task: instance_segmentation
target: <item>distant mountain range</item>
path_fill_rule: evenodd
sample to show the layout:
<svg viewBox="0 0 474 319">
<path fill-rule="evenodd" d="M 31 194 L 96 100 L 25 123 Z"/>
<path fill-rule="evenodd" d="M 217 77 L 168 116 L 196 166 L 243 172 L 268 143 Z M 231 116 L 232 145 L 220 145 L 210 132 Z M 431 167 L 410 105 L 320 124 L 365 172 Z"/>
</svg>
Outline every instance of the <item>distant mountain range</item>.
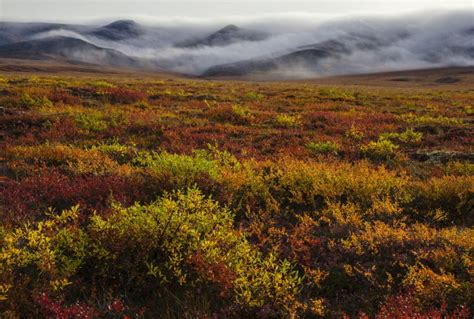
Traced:
<svg viewBox="0 0 474 319">
<path fill-rule="evenodd" d="M 320 41 L 305 43 L 299 40 L 291 47 L 290 40 L 282 45 L 281 34 L 272 33 L 229 25 L 210 33 L 201 32 L 175 39 L 172 31 L 165 32 L 159 28 L 141 25 L 131 20 L 120 20 L 101 26 L 48 23 L 18 23 L 0 22 L 0 58 L 7 58 L 37 60 L 58 60 L 70 62 L 153 70 L 180 71 L 206 77 L 220 77 L 245 76 L 253 74 L 290 73 L 296 70 L 302 70 L 311 74 L 321 74 L 344 73 L 345 67 L 349 73 L 358 67 L 357 63 L 373 64 L 374 69 L 396 68 L 404 58 L 425 65 L 456 64 L 448 61 L 460 61 L 465 64 L 474 64 L 474 26 L 471 25 L 445 34 L 429 34 L 431 38 L 419 37 L 415 31 L 401 27 L 395 32 L 380 32 L 373 28 L 368 31 L 356 31 L 348 30 L 324 37 Z"/>
<path fill-rule="evenodd" d="M 207 77 L 220 76 L 243 76 L 254 73 L 261 73 L 282 70 L 290 70 L 296 68 L 305 68 L 309 70 L 315 70 L 322 60 L 330 58 L 338 58 L 345 54 L 351 54 L 351 47 L 342 40 L 329 40 L 318 43 L 295 48 L 292 52 L 284 54 L 279 54 L 269 57 L 258 58 L 221 65 L 214 66 L 205 71 L 202 75 Z M 382 44 L 374 40 L 370 42 L 365 39 L 360 41 L 355 44 L 365 49 L 371 48 L 375 49 Z"/>
</svg>

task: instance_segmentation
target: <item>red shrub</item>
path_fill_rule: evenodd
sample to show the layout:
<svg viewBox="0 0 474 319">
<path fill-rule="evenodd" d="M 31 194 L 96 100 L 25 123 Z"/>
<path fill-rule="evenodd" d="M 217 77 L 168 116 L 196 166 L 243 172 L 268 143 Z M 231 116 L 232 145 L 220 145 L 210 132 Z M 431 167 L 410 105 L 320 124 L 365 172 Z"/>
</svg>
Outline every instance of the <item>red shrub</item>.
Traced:
<svg viewBox="0 0 474 319">
<path fill-rule="evenodd" d="M 107 209 L 112 198 L 117 201 L 125 205 L 130 204 L 135 201 L 143 198 L 137 181 L 125 177 L 110 175 L 106 176 L 68 177 L 54 171 L 44 172 L 40 175 L 28 178 L 20 182 L 12 181 L 8 181 L 0 186 L 0 204 L 3 208 L 6 219 L 14 223 L 21 222 L 25 219 L 30 219 L 42 214 L 50 207 L 59 210 L 66 209 L 74 205 L 79 204 L 84 211 L 103 210 Z"/>
<path fill-rule="evenodd" d="M 68 91 L 62 90 L 54 90 L 47 96 L 49 100 L 55 104 L 76 105 L 77 105 L 81 104 L 81 98 L 77 96 L 71 95 Z"/>
<path fill-rule="evenodd" d="M 140 92 L 124 88 L 111 88 L 107 89 L 107 94 L 110 102 L 114 104 L 129 104 L 137 102 L 146 98 L 146 95 Z"/>
<path fill-rule="evenodd" d="M 32 113 L 16 111 L 12 111 L 5 115 L 0 117 L 0 137 L 8 138 L 12 138 L 12 139 L 35 134 L 42 129 L 48 119 L 43 116 Z"/>
<path fill-rule="evenodd" d="M 131 309 L 127 306 L 124 303 L 120 298 L 115 298 L 104 306 L 98 307 L 94 307 L 83 302 L 76 302 L 71 305 L 66 305 L 62 299 L 56 300 L 52 300 L 50 296 L 44 293 L 33 298 L 38 307 L 39 312 L 44 318 L 65 319 L 71 319 L 75 318 L 80 319 L 105 318 L 141 318 L 144 314 L 144 309 L 141 308 L 136 311 Z"/>
<path fill-rule="evenodd" d="M 41 294 L 34 298 L 40 312 L 42 316 L 46 318 L 65 319 L 74 318 L 89 319 L 96 318 L 99 314 L 95 309 L 89 306 L 82 303 L 76 303 L 69 306 L 65 306 L 62 301 L 60 302 L 51 300 L 47 294 Z"/>
<path fill-rule="evenodd" d="M 64 118 L 59 121 L 53 123 L 47 130 L 40 133 L 40 138 L 50 141 L 50 142 L 57 141 L 57 142 L 66 140 L 68 141 L 75 140 L 79 138 L 83 135 L 73 119 L 69 118 Z"/>
<path fill-rule="evenodd" d="M 209 280 L 217 289 L 220 297 L 227 297 L 232 289 L 234 280 L 235 280 L 236 276 L 235 272 L 228 267 L 224 263 L 210 264 L 205 261 L 204 257 L 198 252 L 190 258 L 190 263 L 194 270 Z"/>
<path fill-rule="evenodd" d="M 471 318 L 469 309 L 466 307 L 459 307 L 451 312 L 448 311 L 445 303 L 439 308 L 430 310 L 425 312 L 421 312 L 417 310 L 414 304 L 414 300 L 412 294 L 406 294 L 388 298 L 374 318 L 377 319 L 466 319 Z M 358 319 L 370 319 L 368 315 L 361 313 Z M 349 319 L 348 315 L 344 315 L 343 319 Z"/>
</svg>

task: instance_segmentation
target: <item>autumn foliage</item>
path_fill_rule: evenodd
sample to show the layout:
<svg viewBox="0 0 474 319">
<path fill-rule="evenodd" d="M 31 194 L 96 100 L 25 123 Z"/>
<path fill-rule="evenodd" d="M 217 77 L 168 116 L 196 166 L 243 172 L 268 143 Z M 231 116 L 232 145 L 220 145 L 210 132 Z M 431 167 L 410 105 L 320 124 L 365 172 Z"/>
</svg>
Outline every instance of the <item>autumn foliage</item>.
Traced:
<svg viewBox="0 0 474 319">
<path fill-rule="evenodd" d="M 474 127 L 469 106 L 474 99 L 473 90 L 416 88 L 412 89 L 328 87 L 296 83 L 255 83 L 109 78 L 7 77 L 0 81 L 0 317 L 11 318 L 459 318 L 471 318 L 474 299 L 473 275 L 474 271 L 474 167 L 472 153 Z"/>
</svg>

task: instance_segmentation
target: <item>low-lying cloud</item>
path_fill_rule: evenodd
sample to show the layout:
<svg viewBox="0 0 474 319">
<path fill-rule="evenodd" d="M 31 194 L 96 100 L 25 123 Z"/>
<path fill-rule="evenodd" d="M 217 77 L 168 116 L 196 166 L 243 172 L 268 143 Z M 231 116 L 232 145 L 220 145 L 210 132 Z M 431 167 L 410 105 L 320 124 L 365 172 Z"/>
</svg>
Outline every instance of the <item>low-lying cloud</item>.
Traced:
<svg viewBox="0 0 474 319">
<path fill-rule="evenodd" d="M 55 30 L 35 35 L 35 38 L 58 36 L 74 37 L 102 47 L 116 49 L 131 57 L 151 61 L 162 69 L 183 73 L 198 75 L 214 66 L 250 60 L 270 59 L 301 50 L 305 46 L 317 45 L 326 41 L 339 41 L 349 48 L 347 52 L 331 55 L 312 65 L 298 63 L 282 65 L 273 71 L 296 77 L 306 77 L 423 68 L 457 65 L 474 65 L 474 30 L 473 11 L 465 12 L 428 12 L 396 17 L 392 16 L 378 17 L 362 16 L 329 20 L 306 14 L 293 14 L 247 18 L 243 17 L 230 19 L 222 18 L 217 22 L 193 20 L 141 21 L 144 32 L 142 36 L 120 41 L 110 41 L 72 30 Z M 175 44 L 186 40 L 203 38 L 231 23 L 245 29 L 269 33 L 269 37 L 261 41 L 238 41 L 225 46 L 203 46 L 179 47 Z"/>
</svg>

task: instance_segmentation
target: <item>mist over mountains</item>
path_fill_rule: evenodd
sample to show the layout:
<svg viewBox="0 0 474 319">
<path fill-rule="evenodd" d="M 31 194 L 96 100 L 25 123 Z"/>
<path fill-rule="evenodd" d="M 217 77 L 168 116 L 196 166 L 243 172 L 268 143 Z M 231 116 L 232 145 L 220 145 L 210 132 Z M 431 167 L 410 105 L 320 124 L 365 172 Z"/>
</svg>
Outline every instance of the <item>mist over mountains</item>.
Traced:
<svg viewBox="0 0 474 319">
<path fill-rule="evenodd" d="M 180 24 L 144 24 L 129 20 L 120 20 L 102 25 L 79 25 L 73 24 L 0 22 L 0 57 L 39 60 L 57 60 L 150 70 L 162 70 L 209 77 L 247 76 L 257 74 L 286 78 L 303 78 L 334 75 L 452 66 L 463 66 L 474 65 L 474 12 L 454 12 L 439 14 L 412 15 L 401 18 L 352 18 L 320 22 L 307 19 L 298 25 L 289 22 L 295 19 L 281 19 L 269 21 L 245 21 L 238 24 L 218 25 L 194 23 Z"/>
</svg>

